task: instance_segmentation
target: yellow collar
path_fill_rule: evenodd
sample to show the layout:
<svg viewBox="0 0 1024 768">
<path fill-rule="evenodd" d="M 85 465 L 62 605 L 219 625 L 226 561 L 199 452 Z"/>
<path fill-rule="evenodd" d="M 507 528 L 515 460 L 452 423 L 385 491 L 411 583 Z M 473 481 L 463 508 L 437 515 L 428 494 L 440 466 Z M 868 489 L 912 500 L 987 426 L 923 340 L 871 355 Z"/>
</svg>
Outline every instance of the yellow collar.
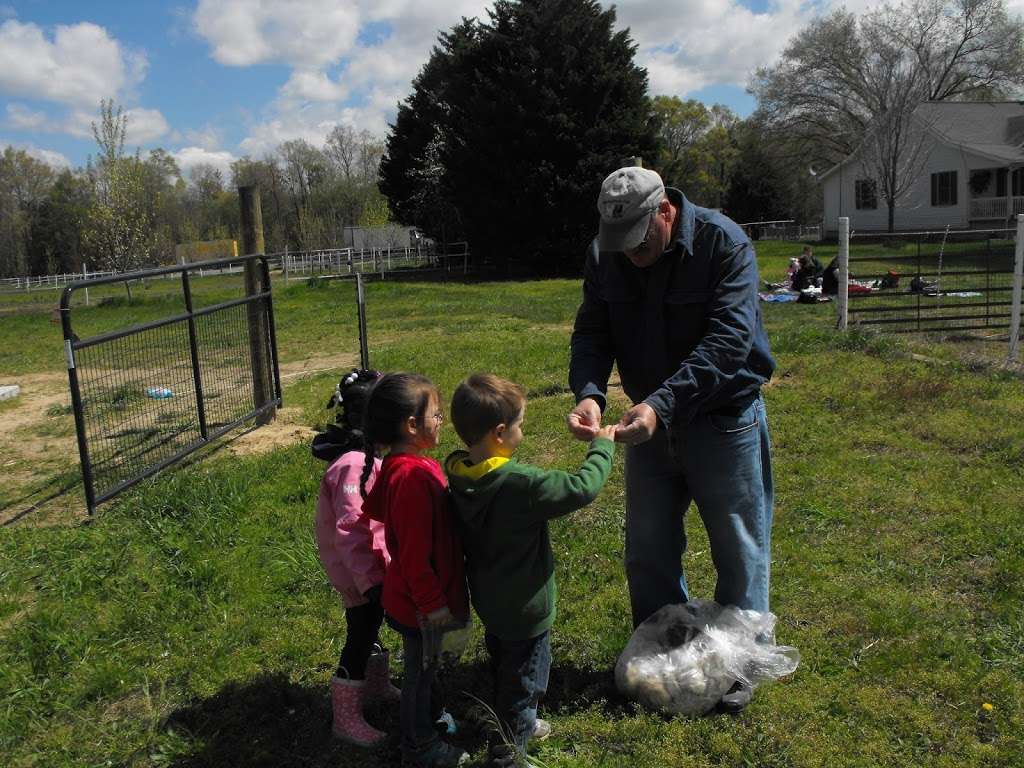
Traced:
<svg viewBox="0 0 1024 768">
<path fill-rule="evenodd" d="M 488 473 L 502 466 L 508 462 L 509 458 L 495 456 L 484 460 L 476 464 L 471 464 L 467 458 L 453 462 L 453 470 L 455 474 L 469 479 L 474 481 L 478 480 Z"/>
</svg>

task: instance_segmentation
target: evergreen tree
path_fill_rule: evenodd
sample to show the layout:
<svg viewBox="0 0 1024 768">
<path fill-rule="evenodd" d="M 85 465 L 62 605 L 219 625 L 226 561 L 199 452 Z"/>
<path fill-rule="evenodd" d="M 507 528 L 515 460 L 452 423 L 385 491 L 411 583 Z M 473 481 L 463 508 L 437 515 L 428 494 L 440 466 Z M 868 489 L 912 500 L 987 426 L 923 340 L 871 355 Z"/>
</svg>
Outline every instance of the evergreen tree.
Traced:
<svg viewBox="0 0 1024 768">
<path fill-rule="evenodd" d="M 596 231 L 595 199 L 602 179 L 630 155 L 653 157 L 656 147 L 645 71 L 633 64 L 635 47 L 626 31 L 614 32 L 615 12 L 602 10 L 597 0 L 497 0 L 486 23 L 467 19 L 444 35 L 413 85 L 413 94 L 400 106 L 381 167 L 381 186 L 397 219 L 416 225 L 436 239 L 452 240 L 455 227 L 469 240 L 473 254 L 494 258 L 499 263 L 526 262 L 533 271 L 563 271 L 580 265 L 586 244 Z"/>
</svg>

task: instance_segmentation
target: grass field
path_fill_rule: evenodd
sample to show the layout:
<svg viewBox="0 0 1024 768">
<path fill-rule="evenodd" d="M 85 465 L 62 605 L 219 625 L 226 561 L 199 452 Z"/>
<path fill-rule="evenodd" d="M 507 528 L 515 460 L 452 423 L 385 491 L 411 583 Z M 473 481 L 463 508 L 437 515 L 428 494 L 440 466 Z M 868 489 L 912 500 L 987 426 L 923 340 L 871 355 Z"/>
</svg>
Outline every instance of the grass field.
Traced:
<svg viewBox="0 0 1024 768">
<path fill-rule="evenodd" d="M 536 756 L 550 767 L 587 766 L 1017 766 L 1024 751 L 1024 381 L 997 369 L 964 367 L 942 346 L 832 330 L 832 306 L 768 305 L 764 312 L 779 370 L 765 393 L 774 443 L 776 492 L 772 597 L 780 642 L 799 647 L 803 663 L 792 677 L 759 690 L 752 706 L 738 717 L 666 718 L 642 711 L 615 694 L 610 671 L 630 632 L 622 564 L 622 465 L 618 455 L 613 477 L 594 505 L 552 525 L 560 592 L 551 688 L 541 710 L 556 730 Z M 260 455 L 230 458 L 218 453 L 149 481 L 104 507 L 94 523 L 37 524 L 32 515 L 0 530 L 0 766 L 397 766 L 397 712 L 377 710 L 372 717 L 392 734 L 385 748 L 368 753 L 331 742 L 326 685 L 344 638 L 343 614 L 321 571 L 312 537 L 312 516 L 321 466 L 301 443 Z M 571 440 L 562 424 L 572 398 L 564 390 L 569 331 L 580 291 L 577 280 L 510 284 L 372 284 L 368 290 L 371 360 L 376 367 L 413 369 L 431 376 L 446 393 L 470 370 L 489 370 L 523 383 L 530 395 L 523 459 L 569 470 L 581 461 L 586 447 Z M 358 352 L 350 283 L 294 285 L 275 293 L 281 362 Z M 39 311 L 0 320 L 0 372 L 5 375 L 61 374 L 59 330 Z M 339 369 L 297 378 L 285 389 L 286 405 L 299 408 L 304 423 L 317 424 Z M 714 582 L 707 541 L 696 515 L 690 514 L 687 569 L 695 596 L 710 596 Z M 487 673 L 479 641 L 446 683 L 456 714 L 468 703 L 462 691 L 482 692 Z M 82 327 L 101 328 L 128 314 L 139 320 L 166 313 L 168 299 L 144 296 L 137 304 L 90 307 Z M 793 247 L 772 243 L 760 247 L 763 276 L 780 276 Z M 70 415 L 57 404 L 33 430 L 68 439 Z M 36 481 L 72 479 L 77 456 L 58 456 Z M 453 430 L 446 425 L 438 456 L 457 446 Z M 626 405 L 619 396 L 610 403 L 613 416 Z M 947 362 L 921 362 L 911 351 Z M 463 743 L 482 759 L 478 741 Z"/>
</svg>

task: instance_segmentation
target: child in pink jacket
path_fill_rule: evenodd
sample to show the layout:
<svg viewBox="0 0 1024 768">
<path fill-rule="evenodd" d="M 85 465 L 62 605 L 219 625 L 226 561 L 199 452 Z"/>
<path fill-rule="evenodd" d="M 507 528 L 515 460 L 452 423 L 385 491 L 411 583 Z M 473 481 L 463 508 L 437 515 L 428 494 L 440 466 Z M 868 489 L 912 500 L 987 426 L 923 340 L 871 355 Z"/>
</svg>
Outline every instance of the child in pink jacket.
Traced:
<svg viewBox="0 0 1024 768">
<path fill-rule="evenodd" d="M 332 585 L 340 594 L 345 611 L 347 632 L 337 671 L 331 680 L 333 719 L 332 731 L 336 737 L 361 746 L 373 746 L 385 739 L 385 734 L 367 723 L 363 714 L 363 703 L 371 699 L 400 700 L 400 692 L 392 685 L 388 676 L 389 658 L 378 642 L 383 616 L 381 594 L 385 571 L 390 559 L 385 542 L 383 524 L 363 515 L 360 480 L 367 458 L 362 430 L 363 406 L 380 372 L 356 369 L 343 378 L 327 406 L 341 409 L 336 422 L 313 440 L 313 455 L 331 462 L 320 484 L 315 526 L 320 559 Z M 368 485 L 376 478 L 381 461 L 375 458 Z"/>
</svg>

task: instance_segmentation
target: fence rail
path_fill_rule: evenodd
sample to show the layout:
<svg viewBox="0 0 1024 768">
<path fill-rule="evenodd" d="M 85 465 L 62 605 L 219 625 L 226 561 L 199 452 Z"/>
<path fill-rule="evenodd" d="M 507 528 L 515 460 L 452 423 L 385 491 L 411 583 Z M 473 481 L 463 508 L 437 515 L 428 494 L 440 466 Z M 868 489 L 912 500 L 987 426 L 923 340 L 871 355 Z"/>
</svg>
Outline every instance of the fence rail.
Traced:
<svg viewBox="0 0 1024 768">
<path fill-rule="evenodd" d="M 356 249 L 352 248 L 335 248 L 278 252 L 265 255 L 269 268 L 280 271 L 286 279 L 298 279 L 318 275 L 343 275 L 361 273 L 384 273 L 412 268 L 439 267 L 466 259 L 469 253 L 466 242 L 450 243 L 446 254 L 425 246 L 417 247 Z M 156 269 L 145 272 L 122 273 L 106 271 L 0 278 L 0 294 L 12 294 L 62 289 L 73 283 L 104 284 L 108 278 L 131 274 L 127 280 L 146 279 L 175 279 L 175 274 L 164 274 L 165 270 Z M 200 278 L 209 275 L 240 274 L 244 268 L 236 264 L 225 263 L 232 259 L 188 264 Z"/>
<path fill-rule="evenodd" d="M 822 225 L 804 225 L 795 223 L 795 220 L 772 220 L 741 223 L 740 225 L 752 240 L 783 240 L 804 241 L 809 240 L 820 241 L 822 237 Z"/>
<path fill-rule="evenodd" d="M 838 323 L 842 329 L 852 324 L 877 327 L 888 332 L 948 332 L 984 329 L 1009 329 L 1011 342 L 1009 359 L 1016 359 L 1020 330 L 1021 280 L 1024 258 L 1024 214 L 1018 217 L 1016 230 L 1006 229 L 901 233 L 849 233 L 848 220 L 840 219 Z"/>
<path fill-rule="evenodd" d="M 72 283 L 65 288 L 60 306 L 70 389 L 87 504 L 91 515 L 97 505 L 251 419 L 263 417 L 282 403 L 268 262 L 263 256 L 251 256 L 119 275 Z M 74 294 L 87 287 L 144 278 L 180 279 L 184 311 L 128 327 L 117 327 L 80 338 L 75 333 Z M 194 271 L 229 268 L 249 269 L 256 287 L 252 292 L 207 306 L 196 306 L 189 281 Z"/>
</svg>

